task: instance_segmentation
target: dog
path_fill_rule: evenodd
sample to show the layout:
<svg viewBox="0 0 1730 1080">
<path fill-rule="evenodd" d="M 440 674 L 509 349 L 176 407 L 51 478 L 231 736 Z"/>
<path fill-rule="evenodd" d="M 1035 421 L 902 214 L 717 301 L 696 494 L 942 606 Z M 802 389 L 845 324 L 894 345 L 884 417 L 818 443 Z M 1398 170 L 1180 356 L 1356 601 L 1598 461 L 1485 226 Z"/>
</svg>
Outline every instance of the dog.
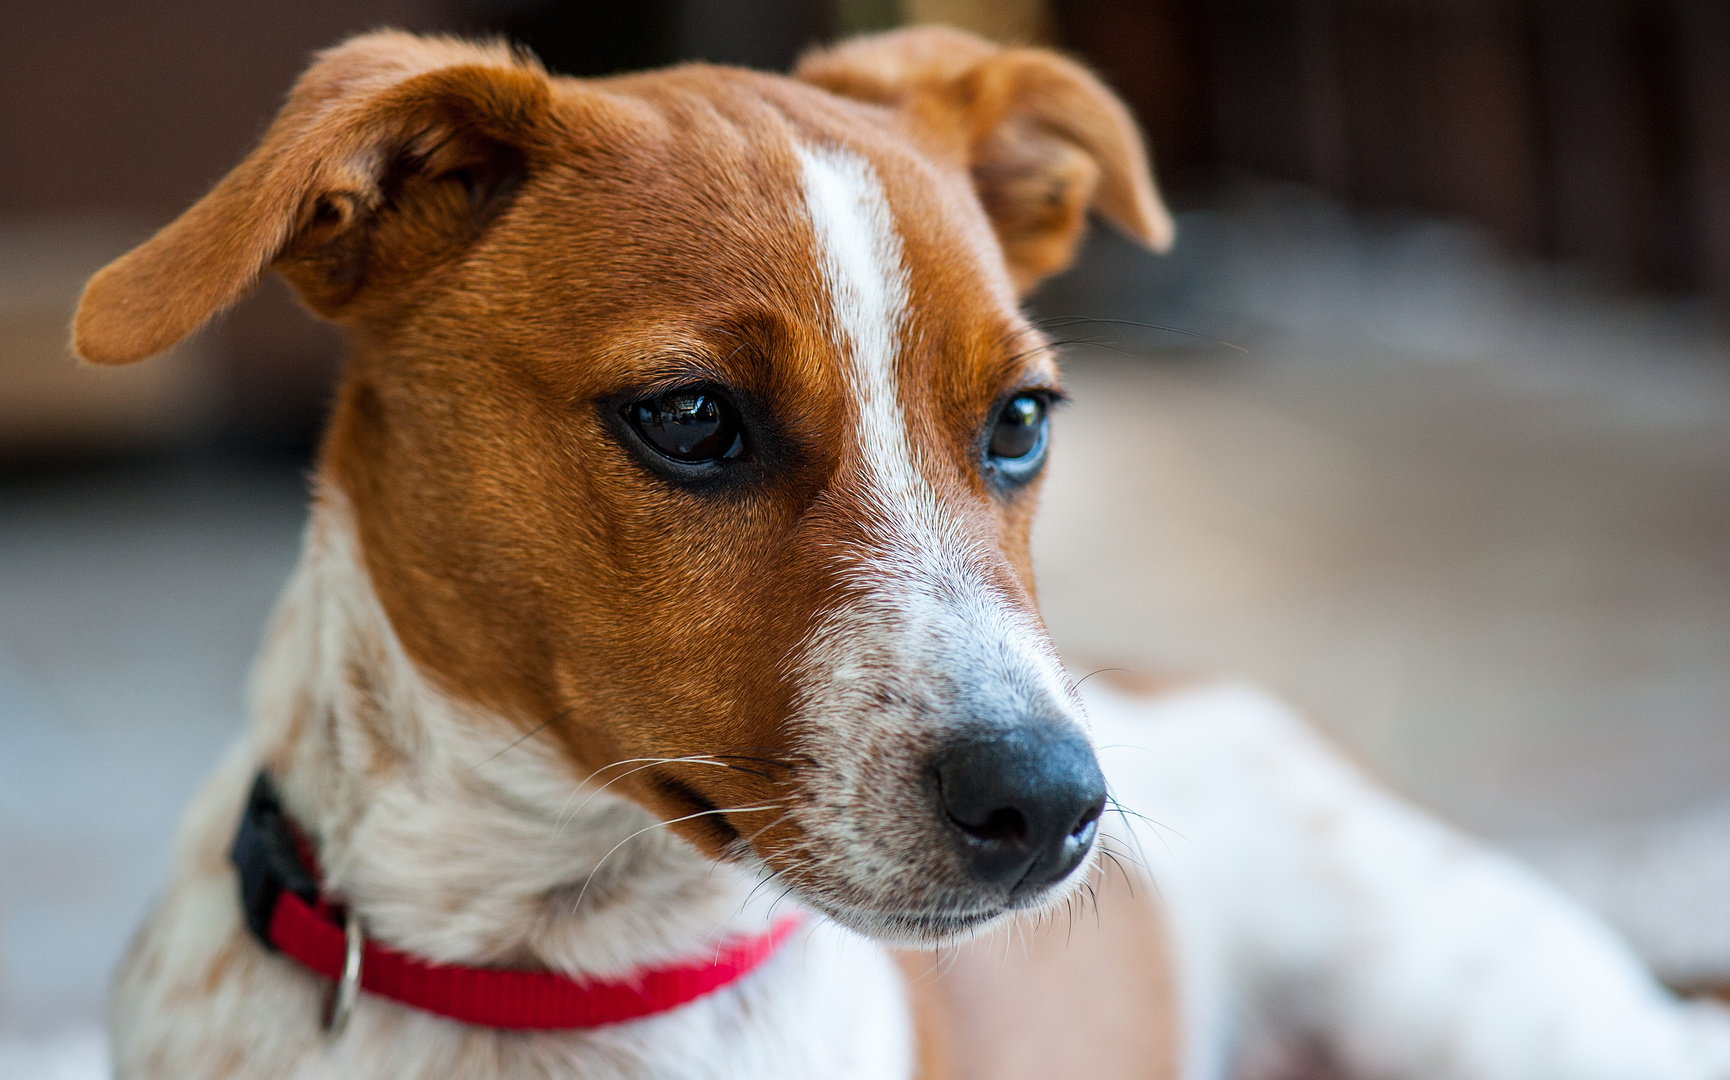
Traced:
<svg viewBox="0 0 1730 1080">
<path fill-rule="evenodd" d="M 1156 250 L 1174 236 L 1133 121 L 1099 80 L 1060 55 L 927 27 L 856 39 L 807 56 L 790 77 L 701 65 L 594 80 L 557 79 L 508 46 L 376 31 L 319 55 L 253 152 L 178 220 L 91 279 L 74 322 L 75 351 L 99 365 L 140 361 L 195 331 L 274 268 L 315 314 L 346 326 L 352 349 L 319 456 L 303 553 L 272 622 L 254 677 L 252 726 L 189 809 L 171 878 L 118 972 L 112 1027 L 117 1076 L 132 1080 L 375 1078 L 1168 1078 L 1338 1076 L 1492 1080 L 1730 1078 L 1730 1024 L 1716 1008 L 1672 999 L 1612 934 L 1528 873 L 1386 794 L 1277 701 L 1240 684 L 1076 686 L 1047 637 L 1036 607 L 1027 538 L 1062 383 L 1049 343 L 1019 310 L 1020 297 L 1070 260 L 1092 212 Z"/>
</svg>

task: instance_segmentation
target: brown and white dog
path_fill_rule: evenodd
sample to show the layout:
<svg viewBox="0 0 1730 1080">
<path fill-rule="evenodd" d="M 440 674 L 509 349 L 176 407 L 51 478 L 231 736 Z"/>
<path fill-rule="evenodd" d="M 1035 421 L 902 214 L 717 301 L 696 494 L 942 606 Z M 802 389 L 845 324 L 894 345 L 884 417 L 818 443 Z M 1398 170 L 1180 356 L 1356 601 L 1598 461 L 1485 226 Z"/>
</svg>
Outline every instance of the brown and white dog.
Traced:
<svg viewBox="0 0 1730 1080">
<path fill-rule="evenodd" d="M 1071 258 L 1090 208 L 1155 249 L 1173 236 L 1132 121 L 1097 80 L 1062 57 L 926 28 L 857 40 L 807 58 L 791 78 L 700 65 L 600 80 L 555 78 L 507 47 L 375 32 L 320 55 L 254 152 L 185 215 L 91 281 L 75 324 L 76 350 L 98 364 L 140 361 L 191 333 L 275 268 L 314 312 L 347 326 L 353 350 L 321 452 L 305 548 L 257 666 L 253 727 L 190 810 L 170 885 L 121 968 L 113 1021 L 117 1074 L 130 1080 L 494 1077 L 649 1078 L 1270 1077 L 1323 1067 L 1363 1077 L 1730 1078 L 1730 1024 L 1666 996 L 1608 933 L 1525 874 L 1377 791 L 1276 704 L 1243 687 L 1201 687 L 1145 699 L 1103 686 L 1083 697 L 1058 661 L 1035 607 L 1027 540 L 1059 372 L 1018 298 Z M 323 1025 L 332 983 L 260 945 L 245 925 L 229 849 L 253 777 L 263 771 L 313 848 L 325 883 L 369 939 L 439 964 L 552 971 L 604 981 L 695 956 L 796 906 L 810 913 L 801 932 L 750 975 L 670 1012 L 595 1028 L 525 1033 L 454 1022 L 363 991 L 340 1035 Z M 1107 775 L 1116 797 L 1172 830 L 1105 811 Z M 984 932 L 988 948 L 946 948 Z"/>
</svg>

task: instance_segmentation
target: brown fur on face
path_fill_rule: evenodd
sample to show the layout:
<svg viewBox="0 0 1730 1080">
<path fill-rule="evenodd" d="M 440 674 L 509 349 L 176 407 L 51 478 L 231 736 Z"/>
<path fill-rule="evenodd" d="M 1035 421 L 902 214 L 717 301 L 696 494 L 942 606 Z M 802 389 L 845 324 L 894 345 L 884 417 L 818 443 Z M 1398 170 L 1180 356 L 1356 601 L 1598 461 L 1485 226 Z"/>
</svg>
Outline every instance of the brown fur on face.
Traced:
<svg viewBox="0 0 1730 1080">
<path fill-rule="evenodd" d="M 679 833 L 718 857 L 756 848 L 767 862 L 796 842 L 797 825 L 734 809 L 777 800 L 821 766 L 789 743 L 793 660 L 819 618 L 848 596 L 834 553 L 869 544 L 870 496 L 858 483 L 857 425 L 799 184 L 798 146 L 839 146 L 871 163 L 896 214 L 909 289 L 897 370 L 908 435 L 942 509 L 984 553 L 982 574 L 1034 620 L 1027 536 L 1035 491 L 999 492 L 980 474 L 980 437 L 1004 394 L 1022 386 L 1055 387 L 1055 372 L 1014 299 L 1071 257 L 1090 204 L 1154 246 L 1170 238 L 1133 126 L 1117 102 L 1079 67 L 1043 51 L 1000 50 L 956 32 L 923 30 L 866 39 L 806 59 L 798 81 L 704 65 L 592 82 L 552 78 L 507 48 L 379 32 L 323 54 L 251 156 L 178 221 L 92 279 L 75 324 L 74 345 L 88 360 L 124 364 L 168 347 L 277 268 L 315 312 L 348 327 L 353 349 L 321 455 L 320 473 L 349 496 L 370 581 L 409 657 L 447 693 L 558 737 L 580 775 L 630 759 L 718 755 L 732 771 L 662 763 L 619 779 L 613 789 L 678 822 Z M 617 435 L 622 402 L 695 381 L 726 386 L 754 417 L 752 462 L 729 486 L 699 492 L 664 482 Z"/>
</svg>

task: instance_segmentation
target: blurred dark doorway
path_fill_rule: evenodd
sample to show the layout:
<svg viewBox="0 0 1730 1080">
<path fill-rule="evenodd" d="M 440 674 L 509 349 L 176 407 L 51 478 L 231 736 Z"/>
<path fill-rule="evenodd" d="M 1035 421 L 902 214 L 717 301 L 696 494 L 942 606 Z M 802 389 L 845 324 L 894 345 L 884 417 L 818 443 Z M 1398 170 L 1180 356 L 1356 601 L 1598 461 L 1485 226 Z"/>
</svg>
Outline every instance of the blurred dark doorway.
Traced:
<svg viewBox="0 0 1730 1080">
<path fill-rule="evenodd" d="M 803 49 L 832 35 L 835 21 L 830 4 L 811 0 L 634 0 L 529 0 L 500 3 L 480 1 L 469 4 L 463 20 L 476 30 L 503 34 L 530 47 L 552 71 L 579 76 L 600 76 L 688 60 L 698 60 L 784 71 Z"/>
</svg>

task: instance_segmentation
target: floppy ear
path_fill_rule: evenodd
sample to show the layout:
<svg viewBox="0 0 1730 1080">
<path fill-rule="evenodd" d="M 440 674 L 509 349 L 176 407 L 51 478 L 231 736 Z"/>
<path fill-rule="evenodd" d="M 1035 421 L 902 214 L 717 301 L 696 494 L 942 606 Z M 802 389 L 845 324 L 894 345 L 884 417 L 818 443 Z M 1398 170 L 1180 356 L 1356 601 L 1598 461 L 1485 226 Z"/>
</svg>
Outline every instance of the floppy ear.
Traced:
<svg viewBox="0 0 1730 1080">
<path fill-rule="evenodd" d="M 547 77 L 533 61 L 504 47 L 385 31 L 358 37 L 322 54 L 298 82 L 256 149 L 196 204 L 149 240 L 97 273 L 86 286 L 74 323 L 73 349 L 87 360 L 111 365 L 139 361 L 172 345 L 248 292 L 273 264 L 288 278 L 314 312 L 335 319 L 381 289 L 413 280 L 472 241 L 520 181 L 537 138 L 543 137 L 550 101 Z"/>
<path fill-rule="evenodd" d="M 1143 142 L 1127 109 L 1097 78 L 1079 65 L 1049 50 L 999 47 L 973 35 L 943 27 L 917 27 L 852 40 L 802 58 L 794 75 L 840 95 L 900 108 L 946 141 L 958 141 L 1019 289 L 1025 293 L 1042 278 L 1072 261 L 1090 207 L 1153 250 L 1166 250 L 1173 240 L 1174 225 L 1156 190 Z"/>
</svg>

